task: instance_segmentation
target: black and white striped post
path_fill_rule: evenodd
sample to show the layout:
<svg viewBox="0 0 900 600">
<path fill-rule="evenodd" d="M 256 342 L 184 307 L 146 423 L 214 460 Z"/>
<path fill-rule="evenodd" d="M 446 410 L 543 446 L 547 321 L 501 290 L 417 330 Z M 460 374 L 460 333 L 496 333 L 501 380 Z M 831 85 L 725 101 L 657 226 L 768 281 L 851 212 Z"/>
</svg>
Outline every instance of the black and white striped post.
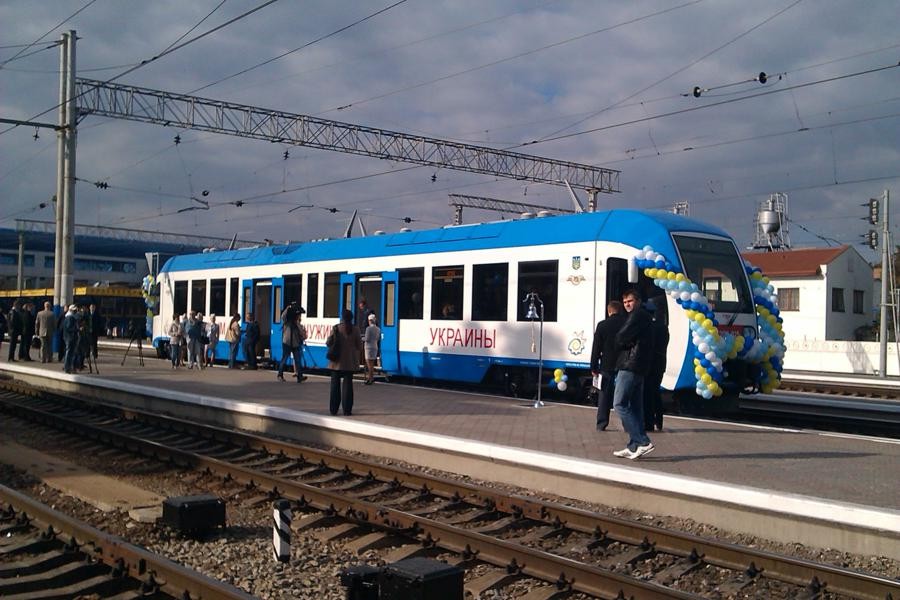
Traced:
<svg viewBox="0 0 900 600">
<path fill-rule="evenodd" d="M 286 499 L 278 499 L 273 504 L 273 547 L 275 559 L 281 562 L 289 562 L 291 553 L 291 523 L 292 515 L 290 507 L 290 501 Z"/>
</svg>

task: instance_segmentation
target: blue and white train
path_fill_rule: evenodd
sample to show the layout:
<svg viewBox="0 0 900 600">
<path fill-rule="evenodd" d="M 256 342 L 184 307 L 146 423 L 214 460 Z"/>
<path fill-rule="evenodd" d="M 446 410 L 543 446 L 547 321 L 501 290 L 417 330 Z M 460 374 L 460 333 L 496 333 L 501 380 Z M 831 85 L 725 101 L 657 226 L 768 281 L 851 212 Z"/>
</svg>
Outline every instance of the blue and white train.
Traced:
<svg viewBox="0 0 900 600">
<path fill-rule="evenodd" d="M 154 318 L 154 345 L 159 349 L 167 343 L 165 333 L 173 315 L 193 310 L 216 316 L 224 332 L 231 315 L 253 313 L 263 332 L 257 354 L 281 360 L 281 310 L 293 300 L 305 307 L 304 322 L 309 334 L 303 358 L 309 369 L 326 365 L 324 341 L 344 308 L 352 310 L 363 296 L 376 315 L 382 334 L 380 367 L 386 375 L 506 386 L 508 392 L 534 392 L 539 366 L 549 378 L 560 368 L 570 383 L 589 380 L 592 336 L 596 323 L 606 317 L 606 305 L 630 286 L 667 307 L 670 338 L 663 388 L 700 394 L 709 369 L 710 397 L 758 388 L 767 374 L 745 354 L 761 334 L 750 269 L 745 266 L 731 237 L 720 229 L 699 221 L 662 212 L 614 210 L 456 226 L 180 256 L 169 259 L 159 274 L 159 316 Z M 653 278 L 652 259 L 665 256 L 665 274 L 682 273 L 674 291 Z M 719 349 L 720 360 L 709 360 L 697 349 L 741 337 L 742 343 Z M 227 359 L 228 349 L 223 337 L 216 350 L 218 359 Z"/>
</svg>

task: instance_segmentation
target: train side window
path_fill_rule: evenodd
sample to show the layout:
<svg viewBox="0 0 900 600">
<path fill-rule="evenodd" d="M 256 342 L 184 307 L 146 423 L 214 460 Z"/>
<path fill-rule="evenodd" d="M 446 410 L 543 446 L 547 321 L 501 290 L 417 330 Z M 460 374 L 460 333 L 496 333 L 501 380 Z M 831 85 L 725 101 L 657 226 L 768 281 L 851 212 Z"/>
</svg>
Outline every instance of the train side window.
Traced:
<svg viewBox="0 0 900 600">
<path fill-rule="evenodd" d="M 284 302 L 286 306 L 293 302 L 303 305 L 302 288 L 302 275 L 284 275 Z M 283 307 L 277 306 L 278 311 Z"/>
<path fill-rule="evenodd" d="M 628 263 L 626 259 L 611 257 L 607 259 L 606 288 L 606 303 L 602 312 L 605 316 L 605 307 L 613 300 L 621 301 L 624 291 L 629 287 L 628 278 Z"/>
<path fill-rule="evenodd" d="M 462 317 L 461 313 L 463 297 L 464 272 L 462 265 L 436 267 L 432 268 L 432 288 L 431 319 L 436 320 L 460 320 Z"/>
<path fill-rule="evenodd" d="M 508 312 L 508 280 L 509 266 L 506 262 L 493 264 L 473 265 L 472 303 L 472 319 L 482 321 L 506 321 Z"/>
<path fill-rule="evenodd" d="M 275 325 L 281 323 L 281 315 L 284 291 L 282 287 L 274 286 L 273 289 L 274 298 L 273 296 L 274 303 L 272 307 L 271 306 L 272 321 Z"/>
<path fill-rule="evenodd" d="M 423 311 L 424 268 L 409 268 L 405 269 L 398 269 L 398 281 L 400 293 L 399 302 L 399 318 L 404 319 L 423 319 Z"/>
<path fill-rule="evenodd" d="M 319 274 L 315 273 L 310 273 L 308 277 L 307 287 L 306 316 L 310 318 L 314 318 L 318 316 L 318 304 L 319 282 Z"/>
<path fill-rule="evenodd" d="M 536 292 L 543 303 L 543 321 L 548 322 L 557 322 L 558 288 L 558 261 L 540 261 L 520 262 L 518 266 L 518 282 L 517 299 L 525 299 L 530 292 Z M 528 314 L 529 303 L 519 301 L 517 315 L 517 321 L 529 321 Z"/>
<path fill-rule="evenodd" d="M 181 315 L 187 313 L 187 305 L 188 281 L 176 281 L 174 285 L 174 293 L 173 304 L 174 314 Z"/>
<path fill-rule="evenodd" d="M 396 298 L 396 285 L 392 282 L 387 282 L 385 285 L 385 295 L 384 318 L 383 325 L 386 326 L 391 327 L 395 325 L 394 319 L 395 309 L 394 309 Z"/>
<path fill-rule="evenodd" d="M 225 296 L 226 286 L 226 279 L 212 279 L 210 282 L 210 314 L 221 316 L 225 315 L 225 308 L 226 300 Z"/>
<path fill-rule="evenodd" d="M 192 280 L 191 285 L 191 311 L 198 312 L 204 314 L 206 313 L 206 280 Z"/>
<path fill-rule="evenodd" d="M 238 313 L 239 299 L 239 287 L 238 278 L 231 278 L 229 285 L 230 289 L 229 310 L 229 316 L 233 316 Z"/>
<path fill-rule="evenodd" d="M 325 273 L 324 284 L 324 296 L 323 317 L 328 318 L 339 318 L 341 309 L 340 294 L 340 280 L 341 272 L 333 272 L 331 273 Z"/>
</svg>

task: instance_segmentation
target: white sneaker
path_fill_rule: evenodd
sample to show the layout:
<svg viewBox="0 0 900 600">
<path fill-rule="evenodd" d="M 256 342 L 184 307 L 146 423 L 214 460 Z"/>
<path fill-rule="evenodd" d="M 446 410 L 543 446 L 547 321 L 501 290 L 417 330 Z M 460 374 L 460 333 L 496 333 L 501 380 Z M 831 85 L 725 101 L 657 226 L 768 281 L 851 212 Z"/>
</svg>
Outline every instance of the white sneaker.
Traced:
<svg viewBox="0 0 900 600">
<path fill-rule="evenodd" d="M 631 459 L 635 458 L 634 453 L 627 447 L 623 449 L 613 452 L 614 456 L 622 458 L 627 458 Z"/>
<path fill-rule="evenodd" d="M 628 458 L 632 459 L 632 460 L 648 454 L 655 450 L 655 446 L 651 443 L 643 446 L 639 446 Z"/>
</svg>

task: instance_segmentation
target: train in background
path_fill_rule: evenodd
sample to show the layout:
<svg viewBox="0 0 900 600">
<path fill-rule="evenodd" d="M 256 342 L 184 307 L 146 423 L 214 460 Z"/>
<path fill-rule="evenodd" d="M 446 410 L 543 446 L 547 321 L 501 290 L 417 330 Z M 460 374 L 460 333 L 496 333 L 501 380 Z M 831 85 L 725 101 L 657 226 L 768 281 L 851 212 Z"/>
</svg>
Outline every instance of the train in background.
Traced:
<svg viewBox="0 0 900 600">
<path fill-rule="evenodd" d="M 353 310 L 363 296 L 376 315 L 383 334 L 380 365 L 385 375 L 501 386 L 510 394 L 533 393 L 540 368 L 549 378 L 556 369 L 564 370 L 570 382 L 589 382 L 592 335 L 596 323 L 606 317 L 606 305 L 631 286 L 666 307 L 670 339 L 663 388 L 694 396 L 699 362 L 687 312 L 674 294 L 667 294 L 636 265 L 636 256 L 649 247 L 668 258 L 668 268 L 684 273 L 705 297 L 718 333 L 743 337 L 750 344 L 760 335 L 749 275 L 733 240 L 725 231 L 700 221 L 668 213 L 633 210 L 612 210 L 443 227 L 439 228 L 179 256 L 170 259 L 159 272 L 159 316 L 154 318 L 153 344 L 162 350 L 167 343 L 166 330 L 174 315 L 192 310 L 215 315 L 223 330 L 233 314 L 253 313 L 263 333 L 256 353 L 275 361 L 281 360 L 281 310 L 294 300 L 305 308 L 304 321 L 309 334 L 303 357 L 309 368 L 325 367 L 325 340 L 343 308 Z M 721 386 L 727 396 L 753 389 L 758 378 L 750 362 L 734 355 L 725 362 Z M 216 356 L 227 359 L 227 343 L 220 340 Z"/>
</svg>

